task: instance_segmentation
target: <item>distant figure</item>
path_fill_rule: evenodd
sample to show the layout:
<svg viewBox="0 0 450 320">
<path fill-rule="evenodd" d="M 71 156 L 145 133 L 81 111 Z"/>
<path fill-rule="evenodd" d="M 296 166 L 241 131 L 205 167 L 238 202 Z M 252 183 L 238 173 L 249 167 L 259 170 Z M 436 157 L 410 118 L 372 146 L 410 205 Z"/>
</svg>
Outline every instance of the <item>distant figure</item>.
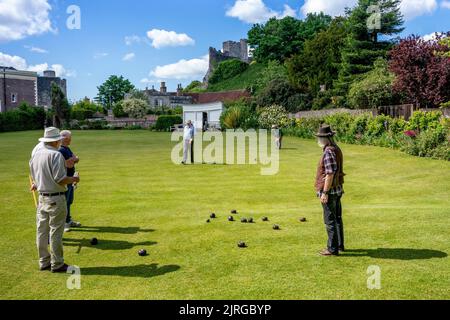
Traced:
<svg viewBox="0 0 450 320">
<path fill-rule="evenodd" d="M 186 125 L 184 129 L 184 134 L 183 138 L 184 140 L 183 159 L 182 163 L 184 166 L 187 162 L 188 152 L 190 152 L 191 158 L 191 164 L 195 163 L 194 162 L 194 143 L 195 129 L 193 125 L 191 120 L 189 120 Z"/>
<path fill-rule="evenodd" d="M 70 145 L 72 141 L 72 134 L 69 130 L 65 130 L 60 133 L 63 138 L 59 151 L 64 157 L 66 161 L 67 175 L 69 177 L 74 177 L 76 171 L 75 168 L 75 164 L 79 163 L 79 158 L 73 154 L 72 150 L 70 149 Z M 81 227 L 81 223 L 72 220 L 71 211 L 71 206 L 74 200 L 74 195 L 75 189 L 73 184 L 68 184 L 67 187 L 66 197 L 67 205 L 67 216 L 64 231 L 69 233 L 71 227 Z"/>
<path fill-rule="evenodd" d="M 327 256 L 339 255 L 339 251 L 344 251 L 344 230 L 342 218 L 342 213 L 341 198 L 344 192 L 343 187 L 344 180 L 343 161 L 343 155 L 341 150 L 334 141 L 333 137 L 335 134 L 327 124 L 320 128 L 317 134 L 319 146 L 323 149 L 323 154 L 318 166 L 315 187 L 317 194 L 322 204 L 325 224 L 328 236 L 327 248 L 320 252 L 320 255 Z"/>
<path fill-rule="evenodd" d="M 274 136 L 276 143 L 277 148 L 280 149 L 282 148 L 282 144 L 283 136 L 282 130 L 280 130 L 278 125 L 274 125 L 273 124 L 272 129 L 274 132 Z"/>
<path fill-rule="evenodd" d="M 65 195 L 67 190 L 66 185 L 80 182 L 79 177 L 67 177 L 65 162 L 64 158 L 58 150 L 60 146 L 62 138 L 58 129 L 53 127 L 45 129 L 44 137 L 39 140 L 45 145 L 35 152 L 29 163 L 30 167 L 30 172 L 33 182 L 31 187 L 31 191 L 38 191 L 40 196 L 37 211 L 37 236 L 36 238 L 39 256 L 39 266 L 41 271 L 50 270 L 53 272 L 66 272 L 69 266 L 64 262 L 63 251 L 63 237 L 65 220 L 67 215 L 67 205 Z M 51 254 L 49 251 L 49 244 L 51 249 Z"/>
</svg>

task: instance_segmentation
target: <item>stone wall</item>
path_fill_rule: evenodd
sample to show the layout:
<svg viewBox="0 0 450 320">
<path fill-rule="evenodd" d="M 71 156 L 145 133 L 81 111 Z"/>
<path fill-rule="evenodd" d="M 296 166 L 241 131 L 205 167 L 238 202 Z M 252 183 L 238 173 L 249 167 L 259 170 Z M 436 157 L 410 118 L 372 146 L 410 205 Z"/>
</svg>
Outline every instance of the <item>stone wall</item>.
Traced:
<svg viewBox="0 0 450 320">
<path fill-rule="evenodd" d="M 67 85 L 66 80 L 58 77 L 38 77 L 37 83 L 38 95 L 38 105 L 43 107 L 50 108 L 51 106 L 51 92 L 52 82 L 59 86 L 67 97 Z"/>
</svg>

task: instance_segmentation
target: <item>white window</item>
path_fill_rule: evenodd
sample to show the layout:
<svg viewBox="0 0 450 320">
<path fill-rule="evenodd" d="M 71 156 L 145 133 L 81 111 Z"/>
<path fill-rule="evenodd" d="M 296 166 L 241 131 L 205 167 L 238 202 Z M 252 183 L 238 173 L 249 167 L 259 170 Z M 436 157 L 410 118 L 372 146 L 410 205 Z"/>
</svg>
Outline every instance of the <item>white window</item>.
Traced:
<svg viewBox="0 0 450 320">
<path fill-rule="evenodd" d="M 12 93 L 11 96 L 11 103 L 17 103 L 17 94 L 16 93 Z"/>
</svg>

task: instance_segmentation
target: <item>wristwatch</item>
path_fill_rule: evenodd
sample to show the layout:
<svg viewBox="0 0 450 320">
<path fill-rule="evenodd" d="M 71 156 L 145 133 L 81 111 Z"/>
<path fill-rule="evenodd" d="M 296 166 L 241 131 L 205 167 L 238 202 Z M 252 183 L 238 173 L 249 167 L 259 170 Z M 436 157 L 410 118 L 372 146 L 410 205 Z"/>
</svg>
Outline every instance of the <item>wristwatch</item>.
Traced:
<svg viewBox="0 0 450 320">
<path fill-rule="evenodd" d="M 329 194 L 329 191 L 323 191 L 322 194 L 327 195 Z"/>
</svg>

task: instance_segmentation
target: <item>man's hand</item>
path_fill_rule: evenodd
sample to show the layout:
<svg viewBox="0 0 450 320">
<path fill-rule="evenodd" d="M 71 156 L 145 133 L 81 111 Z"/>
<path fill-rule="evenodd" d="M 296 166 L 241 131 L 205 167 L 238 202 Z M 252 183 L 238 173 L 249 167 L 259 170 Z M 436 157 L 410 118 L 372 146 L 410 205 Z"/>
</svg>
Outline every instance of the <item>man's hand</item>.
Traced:
<svg viewBox="0 0 450 320">
<path fill-rule="evenodd" d="M 79 157 L 75 156 L 73 156 L 74 162 L 75 164 L 79 163 L 80 160 Z"/>
<path fill-rule="evenodd" d="M 80 180 L 79 176 L 74 176 L 73 178 L 73 182 L 78 184 L 80 181 Z"/>
<path fill-rule="evenodd" d="M 194 139 L 190 139 L 189 143 L 192 144 L 193 140 Z"/>
<path fill-rule="evenodd" d="M 320 200 L 322 204 L 327 204 L 328 202 L 328 195 L 323 193 L 322 194 Z"/>
<path fill-rule="evenodd" d="M 30 192 L 33 192 L 37 190 L 37 186 L 33 183 L 30 188 Z"/>
<path fill-rule="evenodd" d="M 65 161 L 66 165 L 66 168 L 73 168 L 75 164 L 74 158 L 71 158 Z"/>
</svg>

